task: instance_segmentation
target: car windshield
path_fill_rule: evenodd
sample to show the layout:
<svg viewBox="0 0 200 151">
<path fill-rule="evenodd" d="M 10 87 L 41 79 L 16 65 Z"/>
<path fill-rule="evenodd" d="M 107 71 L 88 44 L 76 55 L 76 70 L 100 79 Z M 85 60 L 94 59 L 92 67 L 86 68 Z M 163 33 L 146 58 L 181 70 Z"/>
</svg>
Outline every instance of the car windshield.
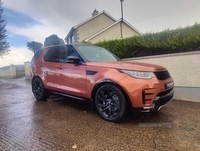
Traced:
<svg viewBox="0 0 200 151">
<path fill-rule="evenodd" d="M 78 46 L 76 46 L 76 47 L 83 56 L 84 56 L 87 61 L 94 62 L 101 62 L 112 61 L 116 61 L 120 60 L 120 59 L 109 51 L 101 47 L 92 46 L 80 45 Z"/>
</svg>

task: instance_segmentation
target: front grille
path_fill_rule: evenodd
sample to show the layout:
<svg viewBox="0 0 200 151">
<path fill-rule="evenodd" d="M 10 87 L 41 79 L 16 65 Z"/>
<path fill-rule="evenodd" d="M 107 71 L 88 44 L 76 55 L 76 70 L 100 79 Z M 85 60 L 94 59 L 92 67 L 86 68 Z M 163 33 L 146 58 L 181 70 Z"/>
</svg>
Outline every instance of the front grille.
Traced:
<svg viewBox="0 0 200 151">
<path fill-rule="evenodd" d="M 159 80 L 164 80 L 169 78 L 170 76 L 169 72 L 167 71 L 163 71 L 161 72 L 154 72 L 154 73 Z"/>
</svg>

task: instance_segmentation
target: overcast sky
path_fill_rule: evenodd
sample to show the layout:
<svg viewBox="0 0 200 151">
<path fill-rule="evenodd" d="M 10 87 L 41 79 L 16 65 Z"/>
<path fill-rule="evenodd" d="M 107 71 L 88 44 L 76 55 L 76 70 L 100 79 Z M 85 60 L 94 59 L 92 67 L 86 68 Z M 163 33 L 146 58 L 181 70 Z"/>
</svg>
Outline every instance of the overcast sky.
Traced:
<svg viewBox="0 0 200 151">
<path fill-rule="evenodd" d="M 100 12 L 104 10 L 117 20 L 121 18 L 121 7 L 120 0 L 13 0 L 3 0 L 4 14 L 7 24 L 6 28 L 9 35 L 7 40 L 12 45 L 10 54 L 0 59 L 0 67 L 12 64 L 22 64 L 26 61 L 30 61 L 33 54 L 30 50 L 27 49 L 26 45 L 28 41 L 35 41 L 44 43 L 45 38 L 53 34 L 57 34 L 60 38 L 64 38 L 72 27 L 91 17 L 92 13 L 95 9 Z M 184 27 L 188 25 L 193 25 L 195 22 L 200 23 L 200 0 L 128 0 L 124 0 L 123 5 L 124 19 L 136 28 L 143 33 L 152 32 L 158 32 L 167 29 L 174 29 L 180 27 Z"/>
</svg>

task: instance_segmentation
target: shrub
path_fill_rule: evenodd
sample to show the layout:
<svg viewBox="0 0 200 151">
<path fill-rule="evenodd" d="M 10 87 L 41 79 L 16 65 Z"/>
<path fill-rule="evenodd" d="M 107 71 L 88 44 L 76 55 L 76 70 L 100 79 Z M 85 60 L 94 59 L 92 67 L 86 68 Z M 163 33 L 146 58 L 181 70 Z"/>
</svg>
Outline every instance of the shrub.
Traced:
<svg viewBox="0 0 200 151">
<path fill-rule="evenodd" d="M 197 24 L 197 23 L 192 26 L 188 26 L 184 28 L 180 27 L 174 30 L 171 30 L 167 29 L 161 32 L 157 33 L 148 33 L 138 36 L 134 36 L 129 38 L 104 41 L 94 44 L 95 45 L 103 47 L 109 50 L 121 58 L 127 58 L 143 56 L 156 55 L 163 54 L 176 53 L 190 51 L 195 51 L 199 49 L 200 45 L 200 24 Z"/>
</svg>

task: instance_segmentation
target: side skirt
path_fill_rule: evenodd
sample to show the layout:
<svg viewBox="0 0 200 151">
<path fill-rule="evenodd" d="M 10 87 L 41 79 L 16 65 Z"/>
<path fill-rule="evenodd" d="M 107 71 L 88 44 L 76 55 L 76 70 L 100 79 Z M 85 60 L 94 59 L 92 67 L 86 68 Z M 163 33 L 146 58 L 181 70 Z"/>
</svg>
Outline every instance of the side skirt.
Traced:
<svg viewBox="0 0 200 151">
<path fill-rule="evenodd" d="M 91 102 L 91 99 L 79 97 L 67 94 L 59 92 L 53 91 L 50 90 L 51 93 L 58 95 L 63 96 L 74 99 L 78 101 L 85 102 Z"/>
</svg>

